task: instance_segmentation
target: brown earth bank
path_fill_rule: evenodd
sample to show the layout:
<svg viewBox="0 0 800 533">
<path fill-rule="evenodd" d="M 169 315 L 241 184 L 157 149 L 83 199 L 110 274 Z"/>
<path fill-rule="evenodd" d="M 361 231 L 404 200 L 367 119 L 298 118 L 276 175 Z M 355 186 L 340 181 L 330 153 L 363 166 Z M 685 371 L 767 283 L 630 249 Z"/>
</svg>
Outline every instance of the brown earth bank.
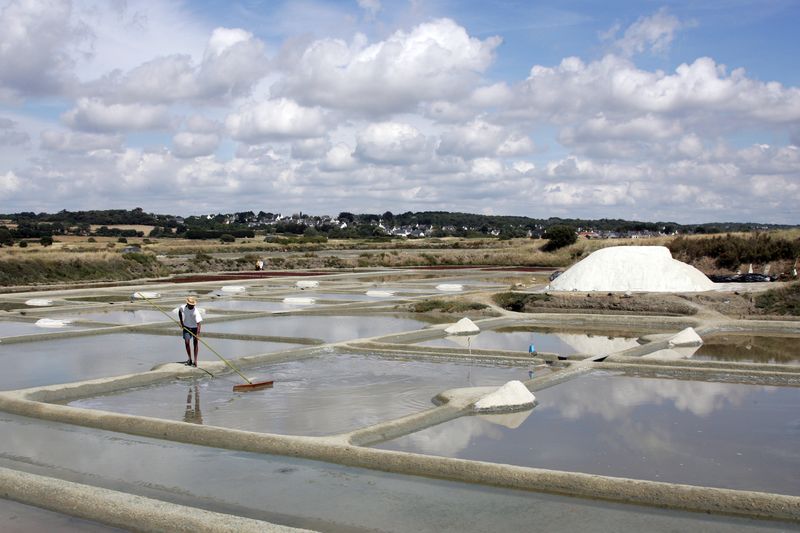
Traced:
<svg viewBox="0 0 800 533">
<path fill-rule="evenodd" d="M 690 316 L 702 312 L 716 313 L 730 318 L 779 319 L 800 319 L 800 283 L 792 283 L 759 293 L 721 292 L 712 292 L 693 294 L 637 293 L 628 295 L 617 293 L 537 293 L 505 292 L 494 294 L 493 301 L 496 305 L 511 311 L 531 313 L 558 312 L 570 312 L 614 314 L 638 314 L 672 316 Z"/>
</svg>

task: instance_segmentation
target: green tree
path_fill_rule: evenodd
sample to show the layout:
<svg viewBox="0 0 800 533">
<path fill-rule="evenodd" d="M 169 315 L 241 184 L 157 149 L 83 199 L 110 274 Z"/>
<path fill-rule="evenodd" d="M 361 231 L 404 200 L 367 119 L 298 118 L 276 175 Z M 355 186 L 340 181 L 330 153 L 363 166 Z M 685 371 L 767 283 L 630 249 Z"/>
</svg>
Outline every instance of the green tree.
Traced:
<svg viewBox="0 0 800 533">
<path fill-rule="evenodd" d="M 6 227 L 2 226 L 0 229 L 0 245 L 12 246 L 14 241 L 11 232 Z"/>
<path fill-rule="evenodd" d="M 577 235 L 573 227 L 562 225 L 554 225 L 547 229 L 544 236 L 548 241 L 543 248 L 543 250 L 549 252 L 571 245 L 577 241 Z"/>
<path fill-rule="evenodd" d="M 53 244 L 53 240 L 52 236 L 42 236 L 40 239 L 40 244 L 43 246 L 49 246 Z"/>
</svg>

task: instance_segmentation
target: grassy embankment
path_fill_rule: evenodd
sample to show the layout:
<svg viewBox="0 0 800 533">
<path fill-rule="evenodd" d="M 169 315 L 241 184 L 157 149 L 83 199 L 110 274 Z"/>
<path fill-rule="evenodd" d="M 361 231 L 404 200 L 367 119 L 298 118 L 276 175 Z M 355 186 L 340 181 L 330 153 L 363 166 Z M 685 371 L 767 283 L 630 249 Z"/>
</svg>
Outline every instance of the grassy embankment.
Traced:
<svg viewBox="0 0 800 533">
<path fill-rule="evenodd" d="M 42 251 L 35 252 L 31 251 L 23 254 L 4 254 L 0 260 L 0 286 L 49 284 L 63 282 L 86 281 L 118 281 L 161 276 L 165 274 L 165 269 L 152 254 L 119 254 L 104 252 L 73 253 Z"/>
</svg>

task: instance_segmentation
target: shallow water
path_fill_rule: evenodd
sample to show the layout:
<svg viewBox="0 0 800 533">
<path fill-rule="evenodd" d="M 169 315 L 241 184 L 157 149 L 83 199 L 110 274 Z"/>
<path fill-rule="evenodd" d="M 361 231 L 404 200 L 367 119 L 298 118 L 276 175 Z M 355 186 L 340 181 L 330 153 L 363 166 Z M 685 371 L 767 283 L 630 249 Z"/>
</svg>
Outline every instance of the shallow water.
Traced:
<svg viewBox="0 0 800 533">
<path fill-rule="evenodd" d="M 704 339 L 704 343 L 693 355 L 692 359 L 734 362 L 771 363 L 800 365 L 800 337 L 763 336 L 751 335 L 726 334 L 710 336 Z"/>
<path fill-rule="evenodd" d="M 0 321 L 0 338 L 5 337 L 9 337 L 23 335 L 51 333 L 60 331 L 71 330 L 86 330 L 87 326 L 80 326 L 73 324 L 66 324 L 60 328 L 45 328 L 37 326 L 32 322 Z"/>
<path fill-rule="evenodd" d="M 316 338 L 329 342 L 337 342 L 346 340 L 385 335 L 424 328 L 430 323 L 403 315 L 374 315 L 320 316 L 306 315 L 274 316 L 223 322 L 209 326 L 209 331 L 229 333 L 276 336 Z"/>
<path fill-rule="evenodd" d="M 453 348 L 457 346 L 470 348 L 521 351 L 528 351 L 530 344 L 534 345 L 536 351 L 555 353 L 562 355 L 570 355 L 578 353 L 594 355 L 607 354 L 638 346 L 636 338 L 620 336 L 569 332 L 555 332 L 548 330 L 529 328 L 524 329 L 516 328 L 500 328 L 493 330 L 483 330 L 479 334 L 467 336 L 452 336 L 421 342 L 420 346 L 443 347 Z"/>
<path fill-rule="evenodd" d="M 106 410 L 264 432 L 297 435 L 323 435 L 344 432 L 434 407 L 431 400 L 438 393 L 454 387 L 499 385 L 513 379 L 528 379 L 527 367 L 516 368 L 472 365 L 462 363 L 389 360 L 374 356 L 342 354 L 329 354 L 313 358 L 271 365 L 247 370 L 246 374 L 254 380 L 274 379 L 274 388 L 256 392 L 232 393 L 232 384 L 242 381 L 235 376 L 213 380 L 205 379 L 194 382 L 176 381 L 169 384 L 138 389 L 114 395 L 79 400 L 70 404 L 79 407 Z"/>
<path fill-rule="evenodd" d="M 377 446 L 383 448 L 527 466 L 651 480 L 800 495 L 800 478 L 797 474 L 800 461 L 800 389 L 660 379 L 632 378 L 601 372 L 596 372 L 536 393 L 538 404 L 523 421 L 521 415 L 513 423 L 490 416 L 466 416 Z"/>
<path fill-rule="evenodd" d="M 176 326 L 175 336 L 120 333 L 11 344 L 0 344 L 0 362 L 9 370 L 0 374 L 0 390 L 16 389 L 121 375 L 148 370 L 158 363 L 186 360 L 185 348 Z M 209 345 L 225 357 L 233 358 L 293 348 L 292 344 L 221 339 L 206 339 Z M 200 360 L 217 360 L 202 344 L 200 350 Z"/>
<path fill-rule="evenodd" d="M 116 324 L 138 324 L 170 321 L 170 318 L 160 311 L 154 310 L 121 310 L 117 309 L 108 311 L 59 313 L 47 316 L 54 318 L 92 321 Z M 168 313 L 172 308 L 168 309 Z"/>
<path fill-rule="evenodd" d="M 115 528 L 91 521 L 82 519 L 36 507 L 0 498 L 0 531 L 7 533 L 39 532 L 82 533 L 117 532 L 121 533 L 125 530 Z"/>
<path fill-rule="evenodd" d="M 210 300 L 204 303 L 204 306 L 212 310 L 216 309 L 223 310 L 256 311 L 283 311 L 292 309 L 297 307 L 278 301 L 250 300 L 241 300 L 220 299 L 216 300 Z"/>
<path fill-rule="evenodd" d="M 473 485 L 345 467 L 324 462 L 203 447 L 48 422 L 0 413 L 0 430 L 2 434 L 0 465 L 210 510 L 271 521 L 275 523 L 333 533 L 372 531 L 458 533 L 494 531 L 530 531 L 532 526 L 565 531 L 643 531 L 654 532 L 697 531 L 720 533 L 731 531 L 762 531 L 786 524 L 687 513 Z"/>
</svg>

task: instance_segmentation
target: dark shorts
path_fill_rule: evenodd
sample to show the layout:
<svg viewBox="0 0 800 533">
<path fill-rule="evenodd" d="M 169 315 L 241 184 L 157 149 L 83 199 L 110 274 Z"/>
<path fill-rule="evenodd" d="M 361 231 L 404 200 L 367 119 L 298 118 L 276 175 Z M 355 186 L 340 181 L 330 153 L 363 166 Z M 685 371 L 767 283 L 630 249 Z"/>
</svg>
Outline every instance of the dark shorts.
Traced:
<svg viewBox="0 0 800 533">
<path fill-rule="evenodd" d="M 198 330 L 198 328 L 192 328 L 184 327 L 182 335 L 185 341 L 189 341 L 196 337 Z"/>
</svg>

